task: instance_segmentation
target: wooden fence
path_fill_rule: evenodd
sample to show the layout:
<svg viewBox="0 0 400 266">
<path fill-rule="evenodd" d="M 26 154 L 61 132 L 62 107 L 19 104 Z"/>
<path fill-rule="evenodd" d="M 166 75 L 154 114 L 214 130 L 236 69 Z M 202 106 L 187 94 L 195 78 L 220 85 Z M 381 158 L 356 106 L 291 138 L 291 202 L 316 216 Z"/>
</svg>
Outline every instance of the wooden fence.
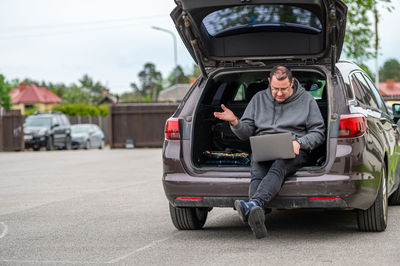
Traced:
<svg viewBox="0 0 400 266">
<path fill-rule="evenodd" d="M 108 116 L 102 117 L 104 116 L 68 116 L 68 118 L 71 124 L 82 124 L 86 123 L 91 124 L 95 124 L 99 126 L 102 130 L 105 136 L 105 143 L 108 144 L 109 140 L 109 120 Z"/>
<path fill-rule="evenodd" d="M 121 148 L 125 147 L 126 143 L 132 141 L 135 147 L 161 147 L 164 140 L 164 128 L 166 120 L 176 111 L 178 104 L 160 103 L 133 103 L 129 104 L 119 104 L 110 106 L 109 119 L 109 132 L 110 148 Z"/>
<path fill-rule="evenodd" d="M 23 123 L 23 117 L 19 110 L 10 110 L 6 111 L 0 108 L 0 151 L 19 151 L 24 150 L 24 144 Z"/>
</svg>

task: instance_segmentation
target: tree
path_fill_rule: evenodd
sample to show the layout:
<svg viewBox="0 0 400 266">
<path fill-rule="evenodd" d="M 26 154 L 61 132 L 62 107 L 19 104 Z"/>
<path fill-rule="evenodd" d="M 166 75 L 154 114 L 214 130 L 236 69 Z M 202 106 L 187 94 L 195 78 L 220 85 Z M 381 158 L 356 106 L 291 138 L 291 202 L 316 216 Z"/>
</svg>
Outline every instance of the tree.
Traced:
<svg viewBox="0 0 400 266">
<path fill-rule="evenodd" d="M 137 91 L 135 92 L 126 92 L 121 95 L 119 99 L 119 101 L 123 103 L 124 102 L 141 102 L 143 100 L 143 96 L 138 92 Z"/>
<path fill-rule="evenodd" d="M 139 88 L 135 83 L 131 83 L 131 86 L 134 92 L 139 92 L 142 97 L 142 100 L 147 101 L 156 101 L 159 91 L 163 90 L 162 83 L 162 76 L 161 72 L 157 71 L 155 65 L 149 62 L 144 65 L 144 68 L 138 75 L 140 83 L 141 83 Z"/>
<path fill-rule="evenodd" d="M 191 77 L 195 77 L 196 78 L 200 76 L 202 74 L 201 71 L 200 67 L 196 64 L 193 64 L 193 69 L 191 75 Z"/>
<path fill-rule="evenodd" d="M 65 88 L 62 98 L 63 104 L 70 104 L 85 103 L 89 103 L 91 102 L 89 92 L 81 89 L 80 87 L 75 84 L 73 84 L 70 86 Z"/>
<path fill-rule="evenodd" d="M 174 85 L 175 84 L 184 84 L 189 82 L 189 77 L 185 75 L 185 74 L 181 66 L 178 65 L 172 72 L 167 79 L 167 87 L 170 87 Z"/>
<path fill-rule="evenodd" d="M 380 75 L 380 81 L 385 81 L 389 79 L 392 79 L 396 81 L 400 81 L 400 62 L 395 59 L 389 59 L 387 60 L 386 60 L 382 67 L 379 69 Z"/>
<path fill-rule="evenodd" d="M 5 78 L 4 76 L 0 74 L 0 106 L 1 106 L 7 110 L 9 110 L 10 109 L 12 105 L 10 96 L 9 95 L 10 89 L 11 91 L 11 86 L 7 83 L 5 82 Z"/>
<path fill-rule="evenodd" d="M 103 90 L 108 88 L 99 82 L 94 82 L 92 78 L 90 78 L 86 73 L 79 81 L 81 85 L 81 89 L 85 91 L 89 94 L 90 98 L 90 103 L 96 103 L 101 100 L 102 96 Z"/>
<path fill-rule="evenodd" d="M 373 7 L 373 1 L 369 0 L 345 0 L 346 5 L 348 6 L 346 32 L 344 42 L 343 51 L 345 52 L 346 56 L 353 59 L 359 64 L 373 57 L 374 56 L 373 49 L 371 42 L 373 38 L 374 34 L 371 28 L 372 24 L 368 15 L 369 11 L 371 11 Z"/>
<path fill-rule="evenodd" d="M 371 18 L 374 18 L 376 27 L 377 27 L 379 17 L 378 6 L 382 4 L 388 11 L 392 11 L 392 7 L 389 5 L 393 0 L 343 0 L 348 7 L 347 18 L 347 24 L 344 45 L 343 50 L 346 56 L 356 61 L 356 63 L 361 64 L 366 60 L 377 57 L 379 45 L 378 44 L 379 37 L 377 31 L 373 32 Z"/>
</svg>

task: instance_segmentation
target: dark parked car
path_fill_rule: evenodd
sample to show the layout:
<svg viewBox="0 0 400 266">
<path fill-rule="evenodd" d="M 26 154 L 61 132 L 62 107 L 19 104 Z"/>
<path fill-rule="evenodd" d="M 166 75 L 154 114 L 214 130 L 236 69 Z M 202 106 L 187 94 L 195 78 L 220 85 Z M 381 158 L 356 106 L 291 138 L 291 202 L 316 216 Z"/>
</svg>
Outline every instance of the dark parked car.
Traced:
<svg viewBox="0 0 400 266">
<path fill-rule="evenodd" d="M 399 131 L 378 91 L 368 76 L 353 63 L 339 60 L 344 38 L 347 8 L 340 0 L 256 1 L 219 0 L 211 1 L 176 0 L 177 6 L 171 14 L 183 42 L 202 70 L 202 74 L 193 85 L 174 114 L 166 123 L 163 153 L 163 186 L 170 205 L 170 212 L 173 223 L 178 229 L 200 229 L 204 225 L 209 211 L 214 207 L 233 207 L 235 199 L 247 200 L 250 177 L 248 159 L 242 155 L 251 152 L 248 141 L 241 141 L 232 133 L 228 124 L 214 117 L 212 112 L 219 111 L 222 103 L 240 117 L 254 94 L 268 92 L 268 75 L 274 65 L 283 64 L 291 69 L 294 76 L 316 99 L 326 125 L 326 142 L 313 152 L 313 165 L 304 167 L 286 179 L 278 195 L 266 208 L 273 209 L 315 208 L 353 210 L 357 213 L 358 228 L 362 231 L 384 231 L 387 225 L 388 203 L 400 204 L 399 173 Z M 225 159 L 235 155 L 233 162 Z"/>
<path fill-rule="evenodd" d="M 89 149 L 95 147 L 100 149 L 104 149 L 104 134 L 102 130 L 98 126 L 94 124 L 77 124 L 71 126 L 72 148 L 76 149 L 80 148 Z"/>
<path fill-rule="evenodd" d="M 68 119 L 64 114 L 57 112 L 53 112 L 51 113 L 36 113 L 27 117 L 24 123 L 24 136 L 25 148 L 33 148 L 33 150 L 38 150 L 42 147 L 46 147 L 47 150 L 51 150 L 54 148 L 58 148 L 71 149 L 71 134 L 70 123 Z"/>
</svg>

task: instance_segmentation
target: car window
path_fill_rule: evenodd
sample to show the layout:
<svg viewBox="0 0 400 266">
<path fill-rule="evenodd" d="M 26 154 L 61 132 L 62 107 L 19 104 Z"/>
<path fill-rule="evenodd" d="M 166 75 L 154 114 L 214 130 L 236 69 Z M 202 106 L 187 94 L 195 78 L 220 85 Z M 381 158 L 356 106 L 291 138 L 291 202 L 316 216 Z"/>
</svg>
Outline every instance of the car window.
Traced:
<svg viewBox="0 0 400 266">
<path fill-rule="evenodd" d="M 57 124 L 61 125 L 60 121 L 58 120 L 56 116 L 52 116 L 52 125 L 56 125 Z"/>
<path fill-rule="evenodd" d="M 225 82 L 221 84 L 218 88 L 212 100 L 211 105 L 219 105 L 221 103 L 223 94 L 224 94 L 225 88 L 227 87 L 227 83 Z"/>
<path fill-rule="evenodd" d="M 379 108 L 379 106 L 366 81 L 360 72 L 357 72 L 354 76 L 358 83 L 360 91 L 362 91 L 362 94 L 364 94 L 364 97 L 365 103 L 374 108 L 380 109 Z"/>
<path fill-rule="evenodd" d="M 234 101 L 244 101 L 245 99 L 245 89 L 243 84 L 241 84 L 238 89 L 236 94 L 234 98 Z"/>
<path fill-rule="evenodd" d="M 318 81 L 312 84 L 309 89 L 310 94 L 312 95 L 314 99 L 319 100 L 323 99 L 322 98 L 322 94 L 324 90 L 326 84 L 326 80 L 318 80 Z"/>
<path fill-rule="evenodd" d="M 202 22 L 205 28 L 210 35 L 215 37 L 219 34 L 234 31 L 239 31 L 243 32 L 250 31 L 255 28 L 270 26 L 278 27 L 283 25 L 287 27 L 289 26 L 301 28 L 304 31 L 308 30 L 318 34 L 322 29 L 322 24 L 318 16 L 309 10 L 294 6 L 282 5 L 241 5 L 218 10 L 207 15 Z"/>
<path fill-rule="evenodd" d="M 51 123 L 51 119 L 48 117 L 44 117 L 28 116 L 25 121 L 24 126 L 29 127 L 50 127 Z"/>
<path fill-rule="evenodd" d="M 351 78 L 351 82 L 354 92 L 356 100 L 357 100 L 362 103 L 364 104 L 368 104 L 370 103 L 366 103 L 364 99 L 364 94 L 362 94 L 361 90 L 360 92 L 359 86 L 353 75 Z"/>
<path fill-rule="evenodd" d="M 378 104 L 379 109 L 380 109 L 384 112 L 388 114 L 389 113 L 386 107 L 386 105 L 380 94 L 373 83 L 372 82 L 367 76 L 363 75 L 363 76 L 375 98 Z"/>
<path fill-rule="evenodd" d="M 65 126 L 69 126 L 70 125 L 69 121 L 65 115 L 61 115 L 61 119 L 63 123 Z"/>
</svg>

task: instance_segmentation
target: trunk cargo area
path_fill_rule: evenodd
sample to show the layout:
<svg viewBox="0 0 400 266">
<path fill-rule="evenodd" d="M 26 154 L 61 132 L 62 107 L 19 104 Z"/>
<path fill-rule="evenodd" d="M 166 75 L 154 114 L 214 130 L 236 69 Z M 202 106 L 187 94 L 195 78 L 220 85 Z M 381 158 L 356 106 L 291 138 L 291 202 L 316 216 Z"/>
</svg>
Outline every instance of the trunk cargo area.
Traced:
<svg viewBox="0 0 400 266">
<path fill-rule="evenodd" d="M 232 111 L 240 119 L 252 97 L 258 92 L 267 89 L 269 85 L 268 82 L 269 70 L 250 70 L 223 72 L 216 74 L 212 79 L 210 78 L 204 89 L 199 103 L 195 111 L 191 139 L 192 139 L 191 154 L 192 162 L 195 167 L 207 170 L 215 168 L 222 169 L 222 168 L 231 169 L 233 167 L 238 170 L 248 171 L 250 166 L 251 156 L 250 142 L 241 140 L 235 136 L 231 130 L 228 122 L 220 120 L 214 117 L 213 113 L 222 111 L 221 104 L 223 104 Z M 292 68 L 293 75 L 308 92 L 312 94 L 317 103 L 325 123 L 325 128 L 326 140 L 328 137 L 328 119 L 329 106 L 327 94 L 328 86 L 325 73 L 323 71 L 313 68 L 308 69 L 304 67 L 300 69 Z M 311 152 L 312 161 L 309 165 L 313 168 L 321 168 L 325 163 L 327 156 L 327 141 Z"/>
</svg>

